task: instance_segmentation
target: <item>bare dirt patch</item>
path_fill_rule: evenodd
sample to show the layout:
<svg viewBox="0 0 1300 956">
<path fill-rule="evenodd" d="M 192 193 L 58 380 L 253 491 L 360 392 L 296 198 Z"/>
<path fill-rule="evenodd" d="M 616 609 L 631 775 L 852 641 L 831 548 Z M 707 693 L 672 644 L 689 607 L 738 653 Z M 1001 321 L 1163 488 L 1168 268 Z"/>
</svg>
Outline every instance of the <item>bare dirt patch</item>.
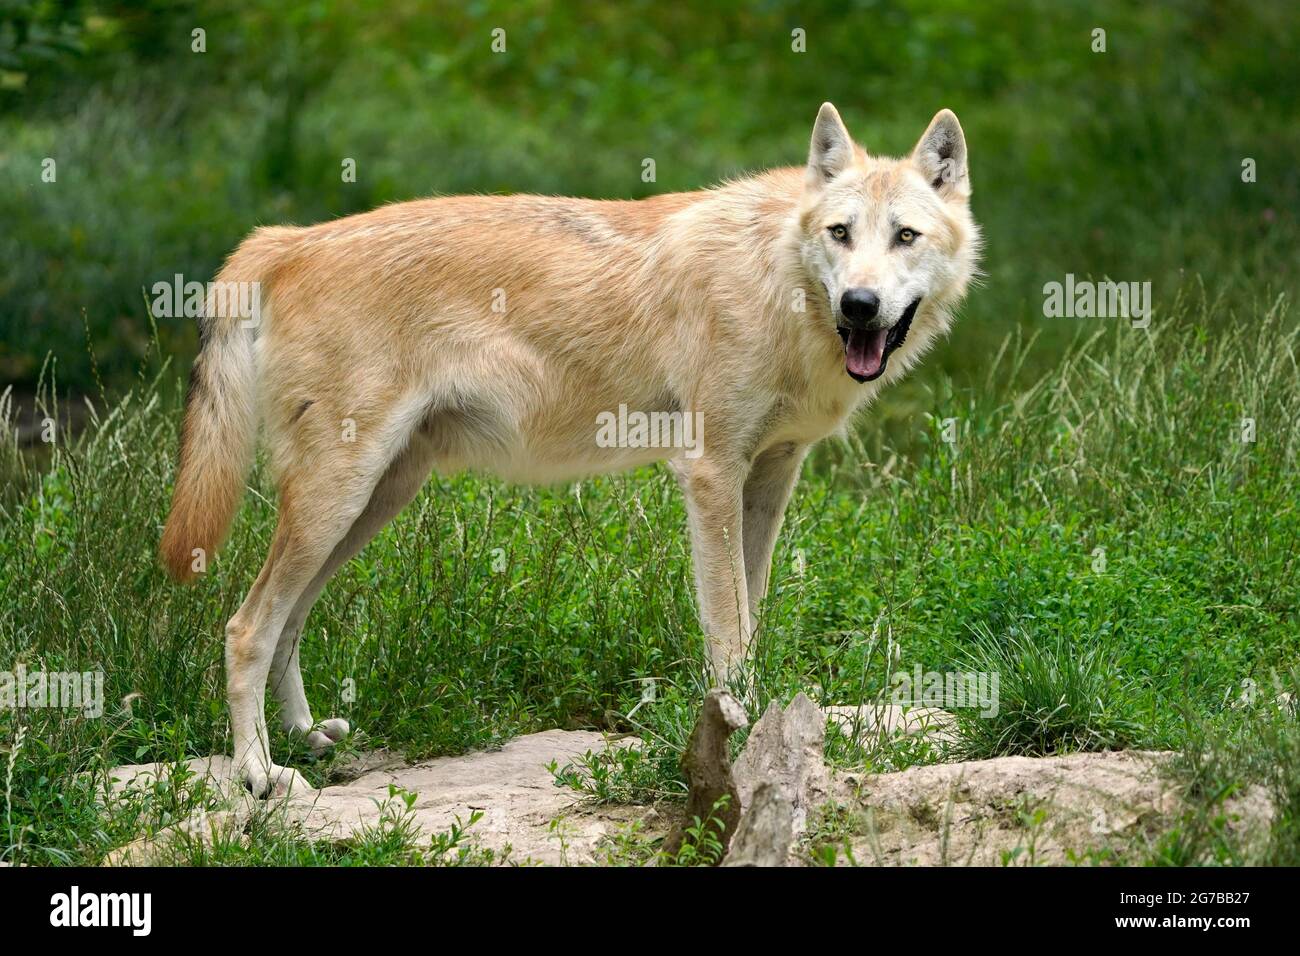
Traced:
<svg viewBox="0 0 1300 956">
<path fill-rule="evenodd" d="M 1173 753 L 1124 751 L 1037 758 L 1013 757 L 916 767 L 898 773 L 838 776 L 838 805 L 823 817 L 823 843 L 847 845 L 857 863 L 867 865 L 1015 865 L 1123 862 L 1145 838 L 1160 832 L 1173 822 L 1184 806 L 1180 789 L 1163 770 Z M 1236 825 L 1267 834 L 1272 808 L 1261 792 L 1249 792 L 1225 809 Z M 848 853 L 837 862 L 848 862 Z"/>
<path fill-rule="evenodd" d="M 406 813 L 419 830 L 430 835 L 444 832 L 478 812 L 483 816 L 469 829 L 469 839 L 477 846 L 508 854 L 509 861 L 572 865 L 595 862 L 598 844 L 631 820 L 646 818 L 653 829 L 654 811 L 648 807 L 599 807 L 571 789 L 558 787 L 547 765 L 575 760 L 588 751 L 600 752 L 609 745 L 600 733 L 553 730 L 516 738 L 498 750 L 430 760 L 408 766 L 383 758 L 363 758 L 362 771 L 354 780 L 320 789 L 297 787 L 268 809 L 281 812 L 283 824 L 297 826 L 311 839 L 339 841 L 377 822 L 384 813 Z M 241 829 L 251 815 L 262 809 L 233 777 L 230 757 L 217 756 L 189 760 L 188 769 L 218 794 L 225 809 L 201 815 L 113 852 L 108 863 L 144 865 L 166 858 L 169 842 L 177 838 L 212 840 L 213 831 Z M 167 765 L 143 764 L 118 767 L 111 774 L 113 792 L 148 786 L 169 772 Z M 389 792 L 392 786 L 415 796 L 409 809 Z M 365 770 L 366 762 L 379 765 Z"/>
</svg>

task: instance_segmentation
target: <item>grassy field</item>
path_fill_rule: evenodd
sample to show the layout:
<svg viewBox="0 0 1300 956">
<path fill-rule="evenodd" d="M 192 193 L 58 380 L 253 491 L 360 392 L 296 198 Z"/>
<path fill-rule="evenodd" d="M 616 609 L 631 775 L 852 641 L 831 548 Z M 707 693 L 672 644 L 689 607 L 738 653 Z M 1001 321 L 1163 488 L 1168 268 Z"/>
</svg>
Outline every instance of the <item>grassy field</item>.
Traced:
<svg viewBox="0 0 1300 956">
<path fill-rule="evenodd" d="M 1028 374 L 1038 344 L 1010 339 L 988 361 L 984 383 L 960 390 L 941 378 L 913 418 L 905 455 L 889 444 L 869 455 L 873 413 L 810 462 L 787 517 L 746 700 L 751 712 L 809 689 L 821 703 L 857 703 L 886 695 L 891 668 L 998 670 L 1004 676 L 997 719 L 962 719 L 960 751 L 968 757 L 1126 747 L 1177 749 L 1204 809 L 1135 854 L 1163 862 L 1245 862 L 1215 814 L 1221 800 L 1251 781 L 1273 788 L 1280 809 L 1269 859 L 1296 860 L 1300 796 L 1295 721 L 1281 720 L 1275 697 L 1294 686 L 1300 651 L 1300 511 L 1294 491 L 1300 424 L 1297 330 L 1283 302 L 1224 303 L 1191 285 L 1142 331 L 1116 319 L 1080 322 L 1073 345 L 1044 377 Z M 666 469 L 558 488 L 526 490 L 468 476 L 435 478 L 418 500 L 333 582 L 310 619 L 302 665 L 315 712 L 345 715 L 365 738 L 417 757 L 490 746 L 515 734 L 554 726 L 640 733 L 643 754 L 596 770 L 601 794 L 631 801 L 673 799 L 683 793 L 676 763 L 703 687 L 682 509 Z M 10 743 L 5 788 L 6 859 L 31 863 L 90 862 L 195 800 L 168 788 L 142 801 L 137 812 L 105 822 L 94 805 L 93 774 L 115 764 L 228 751 L 220 634 L 260 562 L 275 514 L 260 468 L 229 545 L 195 589 L 167 584 L 153 556 L 175 458 L 179 381 L 169 366 L 113 408 L 96 408 L 94 425 L 36 470 L 13 449 L 9 467 L 28 470 L 0 515 L 0 658 L 49 671 L 103 671 L 107 709 L 99 720 L 40 710 L 0 711 L 0 731 Z M 421 862 L 412 845 L 387 831 L 344 853 L 282 838 L 200 862 Z M 915 747 L 881 746 L 836 737 L 830 751 L 840 765 L 886 770 L 933 758 Z M 329 771 L 277 735 L 272 753 L 322 779 Z M 628 719 L 650 679 L 657 695 Z M 1255 420 L 1254 441 L 1243 441 L 1243 418 Z"/>
</svg>

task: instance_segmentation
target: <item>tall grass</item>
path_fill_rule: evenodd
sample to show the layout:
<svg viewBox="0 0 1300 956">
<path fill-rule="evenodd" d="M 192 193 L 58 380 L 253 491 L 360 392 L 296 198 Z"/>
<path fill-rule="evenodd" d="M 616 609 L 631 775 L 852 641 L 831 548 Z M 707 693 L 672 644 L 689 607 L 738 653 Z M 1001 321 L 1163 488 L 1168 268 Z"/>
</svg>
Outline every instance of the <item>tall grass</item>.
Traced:
<svg viewBox="0 0 1300 956">
<path fill-rule="evenodd" d="M 958 712 L 956 753 L 966 760 L 1009 755 L 1039 756 L 1080 751 L 1120 749 L 1141 730 L 1117 714 L 1124 712 L 1123 696 L 1128 689 L 1111 663 L 1105 645 L 1080 646 L 1067 642 L 1061 634 L 1022 633 L 1015 631 L 997 636 L 984 625 L 976 628 L 967 664 L 973 671 L 999 675 L 997 713 L 968 710 Z"/>
</svg>

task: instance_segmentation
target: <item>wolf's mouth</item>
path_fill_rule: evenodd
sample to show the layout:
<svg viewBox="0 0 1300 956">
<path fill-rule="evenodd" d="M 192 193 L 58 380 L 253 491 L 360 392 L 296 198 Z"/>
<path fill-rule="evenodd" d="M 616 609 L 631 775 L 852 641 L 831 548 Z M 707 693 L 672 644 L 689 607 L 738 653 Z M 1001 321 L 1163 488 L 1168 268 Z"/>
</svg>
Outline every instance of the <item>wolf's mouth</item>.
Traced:
<svg viewBox="0 0 1300 956">
<path fill-rule="evenodd" d="M 904 311 L 898 322 L 890 329 L 860 329 L 838 326 L 837 331 L 844 343 L 847 373 L 857 382 L 868 382 L 876 379 L 885 372 L 889 357 L 905 340 L 922 298 L 918 297 Z"/>
</svg>

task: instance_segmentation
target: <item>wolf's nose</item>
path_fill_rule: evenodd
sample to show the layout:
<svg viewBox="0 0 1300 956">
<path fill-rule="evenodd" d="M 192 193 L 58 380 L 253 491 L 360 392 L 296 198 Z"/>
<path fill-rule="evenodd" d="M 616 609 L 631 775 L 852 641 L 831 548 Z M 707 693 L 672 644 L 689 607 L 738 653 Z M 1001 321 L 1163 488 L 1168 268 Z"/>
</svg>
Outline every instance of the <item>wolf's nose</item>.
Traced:
<svg viewBox="0 0 1300 956">
<path fill-rule="evenodd" d="M 880 303 L 878 295 L 870 289 L 854 287 L 847 290 L 843 293 L 840 305 L 841 312 L 845 318 L 856 325 L 865 323 L 876 317 L 879 311 Z"/>
</svg>

